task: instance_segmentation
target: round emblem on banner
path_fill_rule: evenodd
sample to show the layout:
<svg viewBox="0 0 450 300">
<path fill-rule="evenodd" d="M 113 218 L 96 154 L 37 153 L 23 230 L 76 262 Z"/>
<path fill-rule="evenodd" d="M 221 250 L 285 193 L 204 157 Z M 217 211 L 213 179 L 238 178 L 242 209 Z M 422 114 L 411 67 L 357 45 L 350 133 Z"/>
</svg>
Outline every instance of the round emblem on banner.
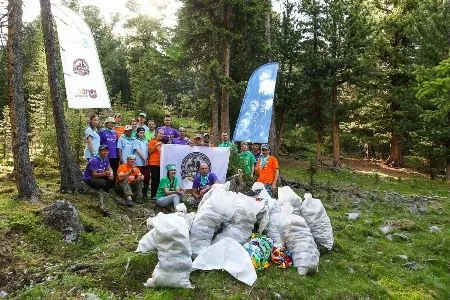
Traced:
<svg viewBox="0 0 450 300">
<path fill-rule="evenodd" d="M 89 66 L 86 60 L 85 60 L 81 58 L 78 58 L 74 60 L 73 65 L 73 72 L 78 75 L 84 76 L 89 74 L 90 73 Z"/>
<path fill-rule="evenodd" d="M 199 152 L 192 152 L 183 158 L 181 165 L 181 176 L 183 180 L 186 179 L 192 181 L 197 176 L 200 165 L 200 164 L 205 163 L 207 164 L 210 170 L 211 170 L 211 162 L 207 155 L 203 153 Z"/>
</svg>

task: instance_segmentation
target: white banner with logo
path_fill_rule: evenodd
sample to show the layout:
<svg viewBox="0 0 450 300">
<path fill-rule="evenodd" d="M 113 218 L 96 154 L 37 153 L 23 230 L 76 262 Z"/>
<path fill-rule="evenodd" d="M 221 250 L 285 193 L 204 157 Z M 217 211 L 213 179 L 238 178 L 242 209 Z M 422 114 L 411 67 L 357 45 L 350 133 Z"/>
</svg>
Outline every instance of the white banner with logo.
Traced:
<svg viewBox="0 0 450 300">
<path fill-rule="evenodd" d="M 225 183 L 229 160 L 230 152 L 230 147 L 208 147 L 180 145 L 166 144 L 161 147 L 161 178 L 167 176 L 167 171 L 165 167 L 168 164 L 176 164 L 178 180 L 181 180 L 183 188 L 188 189 L 192 188 L 193 179 L 198 175 L 198 170 L 201 163 L 207 163 L 210 168 L 211 172 L 215 173 L 221 183 Z"/>
<path fill-rule="evenodd" d="M 111 106 L 107 89 L 100 63 L 94 39 L 90 29 L 81 16 L 72 10 L 62 5 L 55 4 L 53 11 L 56 23 L 63 69 L 65 85 L 69 107 L 78 109 L 87 108 L 110 108 Z"/>
</svg>

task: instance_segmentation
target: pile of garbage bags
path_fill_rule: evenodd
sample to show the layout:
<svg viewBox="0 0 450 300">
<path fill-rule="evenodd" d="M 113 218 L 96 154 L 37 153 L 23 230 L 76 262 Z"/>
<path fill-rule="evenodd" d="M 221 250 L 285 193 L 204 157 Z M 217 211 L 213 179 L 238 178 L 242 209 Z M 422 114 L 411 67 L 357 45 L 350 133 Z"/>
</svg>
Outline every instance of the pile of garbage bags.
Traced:
<svg viewBox="0 0 450 300">
<path fill-rule="evenodd" d="M 301 276 L 317 272 L 320 254 L 318 247 L 331 250 L 334 242 L 332 227 L 324 207 L 319 199 L 315 199 L 308 193 L 304 195 L 304 201 L 289 187 L 279 187 L 278 192 L 278 200 L 271 198 L 262 184 L 257 182 L 252 187 L 252 196 L 228 191 L 229 185 L 216 184 L 204 196 L 195 215 L 188 214 L 183 203 L 176 207 L 176 213 L 168 214 L 159 213 L 156 217 L 146 220 L 150 230 L 139 242 L 136 252 L 145 253 L 157 249 L 159 261 L 145 286 L 154 287 L 174 287 L 193 288 L 188 278 L 193 269 L 224 269 L 241 281 L 251 285 L 256 279 L 255 269 L 260 270 L 268 267 L 270 260 L 284 269 L 294 265 Z M 236 255 L 231 256 L 225 251 L 223 244 Z M 252 235 L 257 227 L 257 235 Z"/>
</svg>

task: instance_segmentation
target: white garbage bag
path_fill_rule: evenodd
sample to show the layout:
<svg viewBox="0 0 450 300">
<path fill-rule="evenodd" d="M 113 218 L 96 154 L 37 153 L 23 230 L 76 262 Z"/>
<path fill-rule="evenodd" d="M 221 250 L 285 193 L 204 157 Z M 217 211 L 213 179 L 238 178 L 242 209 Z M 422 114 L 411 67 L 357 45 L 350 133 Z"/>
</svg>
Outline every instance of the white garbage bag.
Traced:
<svg viewBox="0 0 450 300">
<path fill-rule="evenodd" d="M 189 237 L 189 225 L 181 212 L 169 214 L 160 213 L 151 221 L 154 227 L 156 247 L 158 251 L 158 262 L 151 276 L 143 286 L 150 287 L 194 288 L 190 282 L 189 277 L 192 270 L 192 262 L 191 258 L 192 252 Z"/>
<path fill-rule="evenodd" d="M 290 203 L 293 209 L 293 213 L 297 215 L 301 215 L 300 210 L 302 202 L 302 201 L 301 197 L 296 194 L 289 186 L 285 186 L 283 187 L 278 187 L 278 199 L 280 207 L 281 207 L 286 203 Z"/>
<path fill-rule="evenodd" d="M 138 244 L 137 248 L 134 252 L 141 253 L 147 253 L 151 251 L 156 249 L 156 239 L 155 241 L 156 235 L 156 231 L 157 230 L 153 229 L 146 234 L 142 237 Z"/>
<path fill-rule="evenodd" d="M 271 238 L 274 242 L 275 245 L 280 246 L 283 244 L 282 238 L 281 236 L 280 219 L 281 217 L 280 212 L 280 208 L 277 200 L 274 200 L 273 206 L 271 208 L 269 214 L 269 221 L 267 227 L 267 236 Z"/>
<path fill-rule="evenodd" d="M 190 240 L 192 247 L 192 253 L 194 258 L 203 250 L 210 246 L 215 233 L 222 225 L 226 221 L 230 220 L 234 212 L 234 204 L 237 194 L 231 191 L 227 191 L 221 188 L 215 188 L 213 192 L 209 195 L 209 198 L 202 203 L 196 215 L 190 230 Z"/>
<path fill-rule="evenodd" d="M 213 243 L 215 243 L 225 238 L 225 237 L 229 237 L 234 239 L 241 244 L 244 244 L 248 239 L 250 237 L 257 219 L 256 216 L 260 212 L 264 205 L 261 201 L 257 201 L 255 198 L 247 196 L 241 193 L 239 193 L 236 198 L 234 209 L 234 213 L 230 221 L 225 223 L 222 228 L 222 232 L 216 235 L 214 239 Z"/>
<path fill-rule="evenodd" d="M 334 241 L 333 232 L 330 219 L 329 218 L 324 207 L 319 199 L 314 199 L 310 193 L 304 193 L 304 201 L 301 207 L 301 214 L 304 218 L 310 229 L 314 237 L 316 244 L 330 250 L 332 249 Z"/>
<path fill-rule="evenodd" d="M 257 278 L 257 275 L 252 263 L 251 259 L 246 250 L 235 240 L 227 237 L 205 249 L 205 250 L 200 253 L 194 261 L 192 266 L 194 270 L 198 269 L 203 270 L 223 269 L 240 281 L 250 286 L 253 285 Z"/>
<path fill-rule="evenodd" d="M 291 206 L 284 204 L 281 209 L 281 218 L 280 220 L 281 234 L 287 248 L 291 251 L 294 265 L 300 275 L 304 275 L 317 272 L 318 268 L 320 254 L 314 241 L 312 234 L 303 217 L 293 214 Z"/>
</svg>

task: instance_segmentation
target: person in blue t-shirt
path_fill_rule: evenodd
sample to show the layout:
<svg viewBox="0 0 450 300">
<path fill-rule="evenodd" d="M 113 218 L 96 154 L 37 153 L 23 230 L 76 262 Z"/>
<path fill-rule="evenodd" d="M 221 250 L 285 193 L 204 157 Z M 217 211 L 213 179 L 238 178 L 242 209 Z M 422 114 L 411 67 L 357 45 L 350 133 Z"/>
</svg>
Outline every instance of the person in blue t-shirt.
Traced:
<svg viewBox="0 0 450 300">
<path fill-rule="evenodd" d="M 135 137 L 132 136 L 132 126 L 130 125 L 125 125 L 124 129 L 124 133 L 118 140 L 117 149 L 118 147 L 118 152 L 120 160 L 121 163 L 125 163 L 127 162 L 127 158 L 129 155 L 133 155 L 134 151 L 134 145 Z"/>
<path fill-rule="evenodd" d="M 89 122 L 89 126 L 86 128 L 84 138 L 86 142 L 86 147 L 84 151 L 84 157 L 88 162 L 91 157 L 97 155 L 100 144 L 100 136 L 99 136 L 97 131 L 97 127 L 99 123 L 99 118 L 97 114 L 92 114 L 90 117 Z"/>
<path fill-rule="evenodd" d="M 148 148 L 148 142 L 145 137 L 145 129 L 141 127 L 137 127 L 137 135 L 136 139 L 134 143 L 134 153 L 136 157 L 136 165 L 139 169 L 144 177 L 143 184 L 143 198 L 146 199 L 149 188 L 150 176 L 150 169 L 148 165 L 148 155 L 149 157 Z"/>
<path fill-rule="evenodd" d="M 199 169 L 199 175 L 194 178 L 192 188 L 192 194 L 193 198 L 190 199 L 189 203 L 193 206 L 198 206 L 198 205 L 202 199 L 204 194 L 209 191 L 213 184 L 219 183 L 218 177 L 213 173 L 209 171 L 209 166 L 205 163 L 201 163 Z"/>
</svg>

